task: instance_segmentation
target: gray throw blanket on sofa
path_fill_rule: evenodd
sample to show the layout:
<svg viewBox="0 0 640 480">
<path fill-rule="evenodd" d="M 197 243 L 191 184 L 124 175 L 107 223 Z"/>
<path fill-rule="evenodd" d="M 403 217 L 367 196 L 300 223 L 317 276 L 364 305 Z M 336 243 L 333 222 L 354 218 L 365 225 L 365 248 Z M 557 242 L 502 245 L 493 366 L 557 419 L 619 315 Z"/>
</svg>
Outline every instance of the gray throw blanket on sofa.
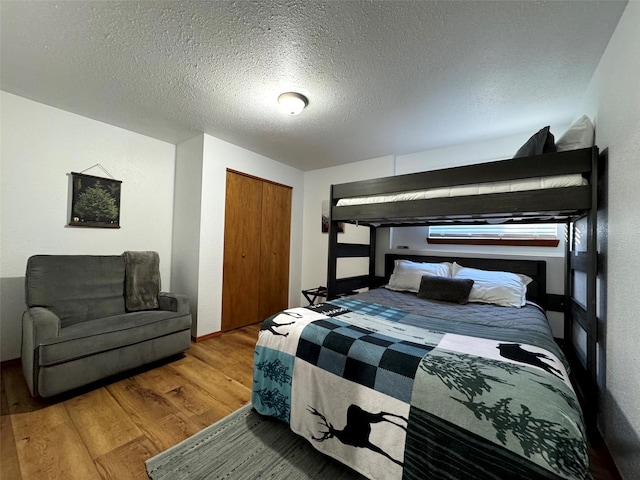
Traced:
<svg viewBox="0 0 640 480">
<path fill-rule="evenodd" d="M 159 266 L 159 256 L 157 252 L 153 251 L 124 251 L 125 263 L 125 297 L 126 309 L 129 311 L 134 311 L 155 309 L 159 308 L 160 277 Z"/>
</svg>

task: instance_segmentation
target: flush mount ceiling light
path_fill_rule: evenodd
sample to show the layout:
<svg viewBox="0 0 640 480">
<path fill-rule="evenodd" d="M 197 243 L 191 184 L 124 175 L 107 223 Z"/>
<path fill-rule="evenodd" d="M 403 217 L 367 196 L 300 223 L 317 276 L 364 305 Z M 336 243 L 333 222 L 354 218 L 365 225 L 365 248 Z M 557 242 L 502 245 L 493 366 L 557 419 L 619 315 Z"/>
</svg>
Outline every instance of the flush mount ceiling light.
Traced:
<svg viewBox="0 0 640 480">
<path fill-rule="evenodd" d="M 296 115 L 300 114 L 309 103 L 308 99 L 304 95 L 294 92 L 287 92 L 282 94 L 278 97 L 278 101 L 281 107 L 287 114 L 292 115 Z"/>
</svg>

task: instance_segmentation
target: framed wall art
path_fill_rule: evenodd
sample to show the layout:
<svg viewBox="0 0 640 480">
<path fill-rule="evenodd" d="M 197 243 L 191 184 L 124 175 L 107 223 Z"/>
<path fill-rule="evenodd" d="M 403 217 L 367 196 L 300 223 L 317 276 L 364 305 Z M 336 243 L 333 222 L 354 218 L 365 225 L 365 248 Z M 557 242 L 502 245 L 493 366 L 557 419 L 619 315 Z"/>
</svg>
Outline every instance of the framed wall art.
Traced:
<svg viewBox="0 0 640 480">
<path fill-rule="evenodd" d="M 120 211 L 121 181 L 113 179 L 72 172 L 72 199 L 69 226 L 108 228 L 120 228 Z"/>
<path fill-rule="evenodd" d="M 330 215 L 330 205 L 328 200 L 322 200 L 322 233 L 328 233 L 329 229 Z M 338 233 L 344 233 L 344 222 L 338 222 Z"/>
</svg>

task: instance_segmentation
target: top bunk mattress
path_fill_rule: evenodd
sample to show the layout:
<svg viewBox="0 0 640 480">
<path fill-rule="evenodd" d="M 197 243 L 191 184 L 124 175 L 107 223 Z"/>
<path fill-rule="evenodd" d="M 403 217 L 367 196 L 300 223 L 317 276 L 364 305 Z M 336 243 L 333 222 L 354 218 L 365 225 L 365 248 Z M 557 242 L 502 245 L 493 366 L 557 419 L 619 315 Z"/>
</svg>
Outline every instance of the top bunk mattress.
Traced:
<svg viewBox="0 0 640 480">
<path fill-rule="evenodd" d="M 542 177 L 483 183 L 436 188 L 381 195 L 347 198 L 339 199 L 336 206 L 346 206 L 421 200 L 428 199 L 467 196 L 501 193 L 551 189 L 580 186 L 589 184 L 581 174 L 568 174 Z"/>
</svg>

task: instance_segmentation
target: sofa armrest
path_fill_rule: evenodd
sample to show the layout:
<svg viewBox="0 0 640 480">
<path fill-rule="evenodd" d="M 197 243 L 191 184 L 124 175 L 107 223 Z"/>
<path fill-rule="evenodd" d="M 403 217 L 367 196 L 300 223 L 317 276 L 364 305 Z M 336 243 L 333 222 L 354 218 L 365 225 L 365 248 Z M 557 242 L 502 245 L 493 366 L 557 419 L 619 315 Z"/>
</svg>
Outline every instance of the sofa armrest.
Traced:
<svg viewBox="0 0 640 480">
<path fill-rule="evenodd" d="M 161 310 L 172 311 L 186 314 L 190 313 L 190 308 L 189 299 L 187 295 L 182 294 L 178 294 L 166 292 L 160 292 L 159 297 L 159 305 Z"/>
<path fill-rule="evenodd" d="M 43 307 L 31 307 L 23 314 L 23 328 L 31 329 L 32 333 L 33 349 L 46 340 L 59 336 L 61 323 L 59 318 L 53 311 Z"/>
<path fill-rule="evenodd" d="M 37 385 L 37 376 L 39 367 L 38 362 L 38 346 L 46 340 L 54 338 L 59 336 L 60 328 L 60 318 L 52 311 L 43 307 L 33 307 L 24 312 L 22 319 L 22 337 L 21 354 L 22 366 L 25 379 L 31 394 L 34 396 L 38 396 Z"/>
</svg>

